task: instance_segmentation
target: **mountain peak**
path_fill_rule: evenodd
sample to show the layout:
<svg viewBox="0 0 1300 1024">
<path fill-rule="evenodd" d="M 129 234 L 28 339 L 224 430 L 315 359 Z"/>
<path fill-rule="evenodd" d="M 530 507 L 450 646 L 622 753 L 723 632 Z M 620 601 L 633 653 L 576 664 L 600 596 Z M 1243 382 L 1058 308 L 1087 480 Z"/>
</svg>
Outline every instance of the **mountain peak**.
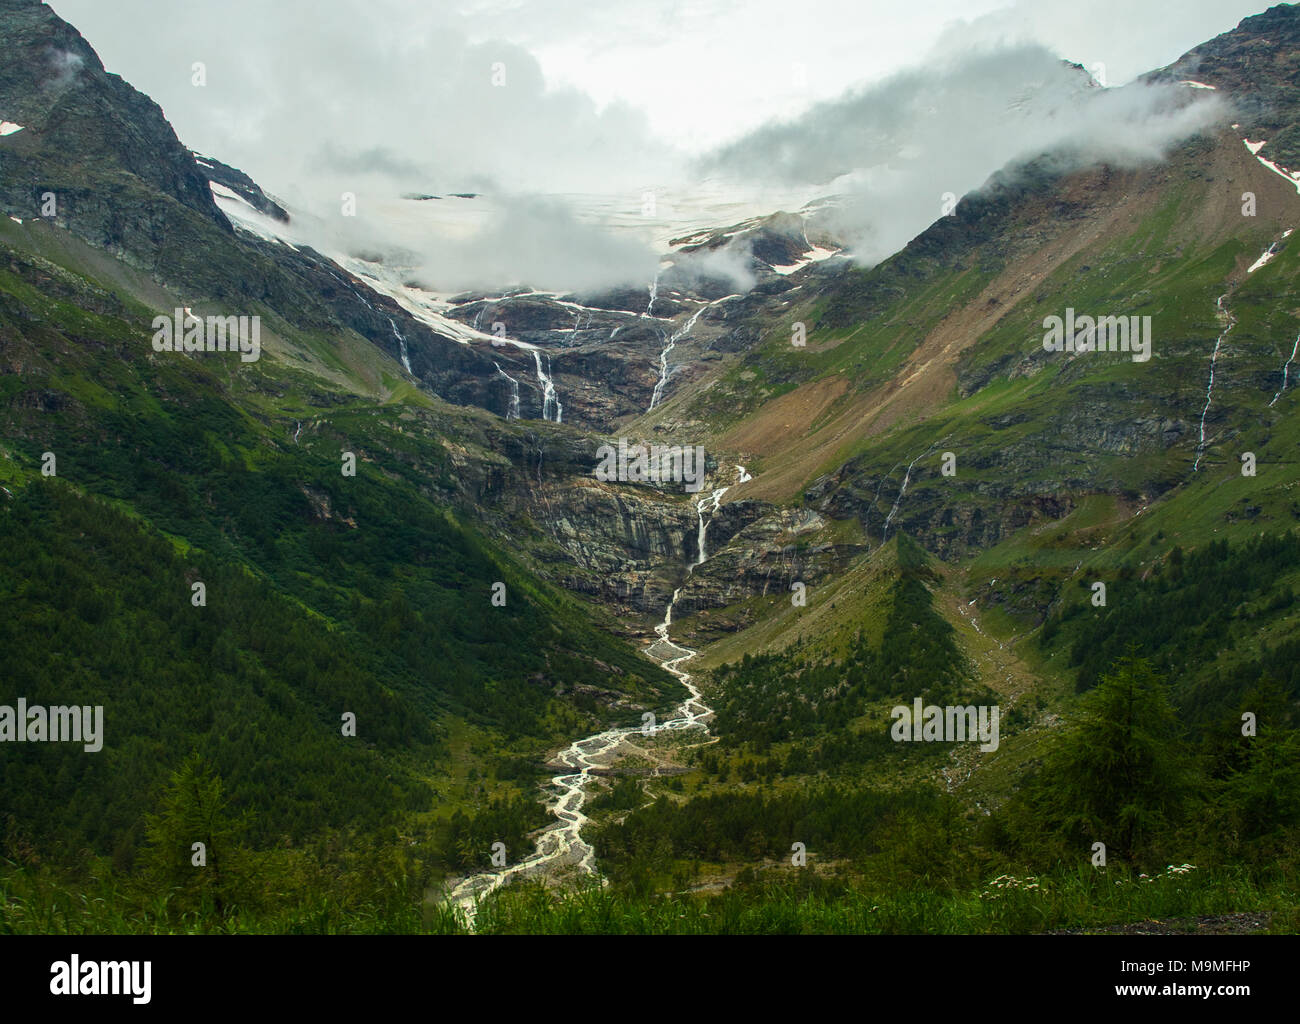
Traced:
<svg viewBox="0 0 1300 1024">
<path fill-rule="evenodd" d="M 106 69 L 81 34 L 46 5 L 32 0 L 0 0 L 5 55 L 0 67 L 0 116 L 25 128 L 0 142 L 6 172 L 0 184 L 0 208 L 23 218 L 37 215 L 43 194 L 53 191 L 58 201 L 58 221 L 94 243 L 137 254 L 152 247 L 144 238 L 127 237 L 137 234 L 140 226 L 124 227 L 123 209 L 134 214 L 141 203 L 154 203 L 158 191 L 230 230 L 212 199 L 208 183 L 155 102 Z M 132 178 L 146 187 L 133 187 Z"/>
<path fill-rule="evenodd" d="M 1300 68 L 1294 57 L 1300 49 L 1300 4 L 1279 4 L 1260 14 L 1245 19 L 1234 29 L 1196 47 L 1169 66 L 1147 75 L 1147 80 L 1161 82 L 1193 82 L 1208 85 L 1226 93 L 1237 106 L 1239 123 L 1253 137 L 1267 140 L 1269 157 L 1286 166 L 1300 166 Z"/>
</svg>

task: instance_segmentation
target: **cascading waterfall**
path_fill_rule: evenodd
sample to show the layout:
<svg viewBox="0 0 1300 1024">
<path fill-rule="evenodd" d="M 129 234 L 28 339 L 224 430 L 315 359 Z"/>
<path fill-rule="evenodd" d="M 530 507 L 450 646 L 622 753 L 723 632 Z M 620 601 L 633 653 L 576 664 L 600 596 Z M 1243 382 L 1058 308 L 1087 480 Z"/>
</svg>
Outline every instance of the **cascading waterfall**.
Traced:
<svg viewBox="0 0 1300 1024">
<path fill-rule="evenodd" d="M 642 317 L 650 317 L 657 296 L 659 277 L 658 270 L 649 288 L 649 303 Z"/>
<path fill-rule="evenodd" d="M 726 487 L 713 491 L 709 496 L 701 498 L 696 507 L 698 519 L 697 541 L 698 557 L 696 566 L 703 564 L 707 559 L 707 552 L 706 543 L 708 526 L 720 506 L 722 497 L 731 488 Z M 707 510 L 709 519 L 704 518 Z"/>
<path fill-rule="evenodd" d="M 1238 322 L 1231 311 L 1225 308 L 1224 303 L 1236 286 L 1231 284 L 1228 292 L 1218 298 L 1216 306 L 1219 312 L 1227 317 L 1228 323 L 1217 339 L 1212 353 L 1209 377 L 1206 393 L 1206 402 L 1200 420 L 1198 444 L 1193 469 L 1194 473 L 1199 472 L 1199 465 L 1207 446 L 1205 431 L 1208 414 L 1211 407 L 1216 376 L 1217 362 L 1223 342 Z M 1279 241 L 1270 245 L 1256 262 L 1248 269 L 1247 274 L 1253 273 L 1270 262 L 1277 254 L 1282 240 L 1290 237 L 1292 230 L 1287 230 Z M 1284 368 L 1283 390 L 1285 390 L 1290 359 Z M 1282 392 L 1279 392 L 1272 402 L 1277 401 Z M 1296 343 L 1300 346 L 1300 338 Z"/>
<path fill-rule="evenodd" d="M 507 420 L 520 420 L 520 393 L 518 381 L 511 377 L 494 361 L 497 372 L 508 381 L 511 387 L 511 396 L 506 417 Z"/>
<path fill-rule="evenodd" d="M 562 422 L 562 407 L 552 380 L 548 372 L 550 365 L 549 355 L 546 359 L 547 370 L 544 370 L 541 352 L 537 348 L 532 349 L 538 381 L 543 390 L 543 419 L 548 421 L 552 419 L 551 413 L 554 409 L 554 422 L 558 423 Z"/>
<path fill-rule="evenodd" d="M 648 411 L 652 411 L 661 400 L 668 378 L 669 369 L 668 358 L 678 341 L 686 337 L 693 329 L 703 312 L 708 308 L 707 304 L 696 311 L 682 328 L 671 334 L 659 358 L 660 374 L 659 379 L 653 391 Z"/>
<path fill-rule="evenodd" d="M 1236 320 L 1232 313 L 1224 308 L 1224 300 L 1228 297 L 1226 293 L 1218 298 L 1216 305 L 1219 311 L 1226 314 L 1229 320 L 1228 325 L 1218 337 L 1212 353 L 1209 378 L 1206 394 L 1206 402 L 1200 419 L 1199 438 L 1193 472 L 1199 472 L 1199 465 L 1206 446 L 1205 432 L 1206 420 L 1211 406 L 1214 386 L 1217 361 L 1222 344 L 1227 335 L 1236 324 Z"/>
<path fill-rule="evenodd" d="M 884 485 L 892 474 L 902 463 L 894 465 L 889 472 L 881 477 L 875 496 L 870 504 L 866 506 L 863 522 L 864 535 L 869 547 L 869 525 L 872 512 L 876 510 L 879 504 L 880 498 Z M 882 547 L 884 542 L 882 539 Z"/>
<path fill-rule="evenodd" d="M 887 542 L 888 530 L 894 519 L 899 509 L 909 483 L 911 472 L 917 462 L 931 454 L 936 448 L 945 443 L 950 438 L 946 437 L 932 444 L 925 452 L 913 459 L 908 466 L 898 495 L 883 527 L 882 545 Z"/>
<path fill-rule="evenodd" d="M 614 728 L 576 741 L 557 755 L 556 760 L 570 770 L 551 779 L 560 796 L 551 809 L 558 823 L 539 837 L 535 854 L 498 872 L 476 874 L 461 881 L 449 893 L 448 901 L 460 909 L 472 930 L 479 903 L 511 879 L 540 871 L 552 864 L 575 864 L 579 873 L 596 873 L 593 848 L 581 838 L 581 830 L 588 820 L 581 810 L 586 800 L 585 788 L 593 770 L 601 766 L 597 760 L 611 753 L 629 737 L 643 734 L 643 727 Z M 654 628 L 657 639 L 650 649 L 667 648 L 667 656 L 657 660 L 687 688 L 689 695 L 670 719 L 657 723 L 654 732 L 699 729 L 708 734 L 706 719 L 713 714 L 689 675 L 678 667 L 699 653 L 672 641 L 669 635 L 673 608 L 683 588 L 676 589 L 667 607 L 663 622 Z M 705 511 L 713 517 L 727 488 L 722 488 L 697 502 L 701 556 L 687 571 L 688 578 L 704 560 Z"/>
<path fill-rule="evenodd" d="M 888 531 L 899 509 L 907 487 L 910 481 L 910 473 L 917 460 L 915 458 L 912 463 L 908 466 L 898 495 L 887 517 L 883 527 L 882 538 L 882 544 L 887 543 Z"/>
<path fill-rule="evenodd" d="M 1300 335 L 1298 335 L 1290 357 L 1284 365 L 1282 385 L 1280 390 L 1269 404 L 1270 409 L 1274 406 L 1288 387 L 1289 375 L 1289 367 L 1294 362 L 1298 352 L 1300 352 Z"/>
<path fill-rule="evenodd" d="M 655 627 L 656 632 L 662 640 L 668 641 L 667 632 L 672 623 L 672 610 L 681 593 L 681 588 L 677 588 L 674 592 L 667 607 L 664 621 L 659 626 Z"/>
<path fill-rule="evenodd" d="M 333 264 L 323 258 L 319 258 L 315 261 L 333 278 L 346 288 L 365 308 L 376 314 L 384 315 L 371 304 Z M 410 363 L 406 340 L 397 327 L 392 317 L 387 317 L 393 335 L 399 343 L 400 357 L 402 363 L 407 372 L 413 374 Z"/>
<path fill-rule="evenodd" d="M 390 316 L 388 319 L 394 335 L 399 342 L 401 361 L 404 367 L 408 373 L 412 373 L 406 339 L 398 329 L 393 319 Z"/>
</svg>

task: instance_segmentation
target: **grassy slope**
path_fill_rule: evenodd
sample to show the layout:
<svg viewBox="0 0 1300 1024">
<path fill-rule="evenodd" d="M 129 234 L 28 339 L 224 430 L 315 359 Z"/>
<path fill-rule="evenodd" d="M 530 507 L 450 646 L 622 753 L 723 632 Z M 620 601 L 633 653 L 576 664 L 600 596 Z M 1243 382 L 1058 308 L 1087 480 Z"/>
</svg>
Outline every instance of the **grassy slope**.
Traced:
<svg viewBox="0 0 1300 1024">
<path fill-rule="evenodd" d="M 867 506 L 860 521 L 832 521 L 814 544 L 855 534 L 873 548 L 794 608 L 787 595 L 749 600 L 744 609 L 758 623 L 710 645 L 693 666 L 708 670 L 754 653 L 808 650 L 841 657 L 859 629 L 878 637 L 886 612 L 894 544 L 876 549 L 907 465 L 920 454 L 894 526 L 944 553 L 933 594 L 980 679 L 1021 717 L 994 754 L 960 748 L 940 764 L 874 763 L 859 784 L 897 786 L 924 777 L 953 788 L 967 807 L 999 805 L 1013 793 L 1023 772 L 1043 757 L 1075 706 L 1070 627 L 1041 644 L 1038 627 L 1048 612 L 1077 614 L 1098 579 L 1125 599 L 1173 549 L 1290 530 L 1300 519 L 1295 452 L 1300 430 L 1292 390 L 1270 407 L 1300 325 L 1296 278 L 1300 247 L 1289 245 L 1271 264 L 1248 276 L 1246 268 L 1300 218 L 1300 200 L 1249 156 L 1236 138 L 1226 135 L 1187 146 L 1165 165 L 1134 172 L 1086 172 L 1009 209 L 1005 232 L 986 239 L 952 266 L 917 269 L 925 250 L 847 280 L 858 293 L 856 321 L 840 327 L 831 314 L 844 295 L 808 299 L 768 322 L 764 342 L 677 401 L 681 414 L 708 420 L 716 444 L 735 451 L 759 477 L 733 494 L 796 503 L 806 485 L 827 472 Z M 1120 355 L 1037 360 L 1042 318 L 1069 306 L 1083 312 L 1153 316 L 1155 358 L 1142 365 Z M 1195 681 L 1253 663 L 1261 642 L 1276 645 L 1293 633 L 1297 611 L 1282 598 L 1300 579 L 1296 568 L 1270 581 L 1256 603 L 1282 605 L 1231 631 L 1221 655 L 1180 682 L 1180 694 L 1205 693 Z M 677 801 L 718 792 L 763 791 L 763 778 L 737 782 L 739 767 L 789 755 L 789 744 L 760 752 L 714 750 L 725 767 L 648 785 L 647 794 Z M 1214 303 L 1223 293 L 1237 322 L 1221 351 L 1201 471 L 1191 473 L 1211 351 L 1225 324 Z M 766 780 L 768 791 L 797 790 L 825 772 L 797 771 Z M 801 351 L 789 346 L 789 321 L 824 322 Z M 1260 217 L 1242 218 L 1239 197 L 1246 188 L 1260 194 Z M 1249 450 L 1258 457 L 1258 477 L 1242 477 L 1238 455 Z M 958 455 L 957 477 L 940 476 L 940 455 L 947 449 Z M 732 878 L 743 861 L 709 867 L 704 877 Z M 692 623 L 684 618 L 677 631 L 689 639 Z M 874 728 L 888 727 L 883 705 Z"/>
<path fill-rule="evenodd" d="M 1252 158 L 1235 138 L 1225 135 L 1181 149 L 1167 164 L 1134 172 L 1084 172 L 1012 205 L 1004 214 L 1006 233 L 984 241 L 952 268 L 926 267 L 906 252 L 875 271 L 851 275 L 843 286 L 873 297 L 864 321 L 813 331 L 806 350 L 792 349 L 778 330 L 699 398 L 714 408 L 753 408 L 715 398 L 751 373 L 784 380 L 784 397 L 715 423 L 720 440 L 750 454 L 757 479 L 728 495 L 798 502 L 805 485 L 828 471 L 866 507 L 857 522 L 831 522 L 817 542 L 837 541 L 851 524 L 874 546 L 901 487 L 905 467 L 919 456 L 894 523 L 967 572 L 956 592 L 995 597 L 990 612 L 1042 610 L 1051 599 L 1026 582 L 1013 594 L 989 591 L 990 579 L 1034 573 L 1055 589 L 1080 575 L 1113 574 L 1131 559 L 1141 568 L 1173 547 L 1289 527 L 1297 522 L 1295 448 L 1300 428 L 1291 391 L 1269 409 L 1300 326 L 1300 296 L 1295 285 L 1300 246 L 1289 245 L 1272 263 L 1248 277 L 1245 268 L 1300 218 L 1300 199 Z M 1041 359 L 1042 318 L 1067 308 L 1153 316 L 1155 356 L 1146 364 L 1118 355 Z M 1224 327 L 1214 300 L 1231 289 L 1228 305 L 1238 321 L 1221 350 L 1201 472 L 1191 473 L 1213 342 Z M 799 630 L 786 600 L 770 600 L 773 617 L 713 653 L 789 644 Z M 814 323 L 826 306 L 847 301 L 840 293 L 781 315 Z M 1242 218 L 1239 195 L 1247 187 L 1260 193 L 1260 217 Z M 1254 479 L 1241 476 L 1239 454 L 1254 451 L 1261 468 Z M 957 455 L 956 478 L 939 474 L 943 451 Z M 1006 623 L 1012 634 L 1033 624 L 1021 618 Z M 1068 215 L 1050 216 L 1054 204 L 1069 201 Z M 827 588 L 838 595 L 853 573 Z M 944 348 L 924 341 L 946 333 Z"/>
<path fill-rule="evenodd" d="M 31 601 L 30 616 L 53 612 L 72 589 L 107 595 L 108 607 L 88 607 L 106 633 L 134 637 L 152 613 L 120 604 L 120 594 L 160 599 L 165 579 L 232 574 L 274 601 L 284 628 L 310 648 L 333 648 L 355 674 L 329 702 L 310 698 L 311 668 L 258 659 L 260 684 L 294 707 L 300 692 L 320 725 L 296 734 L 282 707 L 250 694 L 229 729 L 196 724 L 183 737 L 225 770 L 237 804 L 262 811 L 259 837 L 357 825 L 355 802 L 325 800 L 332 775 L 389 773 L 402 799 L 366 798 L 376 806 L 395 802 L 402 826 L 436 845 L 431 827 L 458 809 L 474 811 L 491 797 L 532 796 L 544 750 L 610 719 L 639 720 L 639 707 L 666 707 L 682 689 L 672 679 L 594 626 L 589 609 L 539 580 L 518 561 L 447 511 L 455 482 L 448 437 L 473 442 L 476 420 L 402 384 L 386 356 L 353 334 L 325 339 L 280 326 L 264 335 L 264 360 L 246 365 L 227 355 L 196 359 L 152 353 L 148 321 L 173 300 L 138 274 L 43 225 L 19 227 L 6 219 L 0 235 L 0 392 L 5 418 L 0 449 L 0 515 L 24 521 L 52 490 L 65 518 L 95 514 L 101 502 L 125 518 L 105 520 L 128 550 L 165 540 L 171 561 L 139 578 L 87 562 L 48 595 L 25 590 L 20 581 L 39 572 L 27 559 L 16 559 L 6 580 L 6 599 Z M 112 743 L 146 744 L 130 789 L 112 797 L 112 826 L 98 831 L 91 847 L 106 855 L 142 840 L 142 821 L 174 759 L 155 717 L 108 697 Z M 280 739 L 284 757 L 299 758 L 297 824 L 277 828 L 278 803 L 264 798 L 230 755 L 252 721 Z M 400 719 L 417 723 L 423 738 L 414 746 L 390 740 L 355 765 L 337 741 L 339 707 L 375 707 L 375 685 Z M 183 674 L 136 653 L 110 667 L 88 664 L 80 690 L 102 696 L 153 677 L 159 704 L 194 700 Z M 53 650 L 35 649 L 13 686 L 38 685 L 73 700 Z M 256 641 L 250 633 L 226 630 L 221 649 L 237 659 Z M 45 450 L 58 455 L 58 479 L 44 482 L 38 470 Z M 506 608 L 489 605 L 490 586 L 499 579 L 509 585 Z M 358 453 L 357 477 L 340 476 L 340 452 Z M 28 807 L 14 827 L 28 836 L 40 811 Z M 14 770 L 44 772 L 28 747 Z M 187 582 L 174 588 L 176 607 L 189 609 Z M 317 768 L 297 755 L 321 744 Z M 230 599 L 213 588 L 210 608 Z M 200 689 L 200 707 L 218 694 Z M 37 542 L 23 556 L 40 557 Z"/>
</svg>

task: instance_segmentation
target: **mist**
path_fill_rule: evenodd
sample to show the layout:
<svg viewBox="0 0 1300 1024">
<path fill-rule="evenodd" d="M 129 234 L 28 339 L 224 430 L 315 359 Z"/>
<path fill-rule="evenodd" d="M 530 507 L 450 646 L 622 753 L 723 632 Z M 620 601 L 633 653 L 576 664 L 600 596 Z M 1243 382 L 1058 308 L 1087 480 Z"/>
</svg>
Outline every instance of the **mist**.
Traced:
<svg viewBox="0 0 1300 1024">
<path fill-rule="evenodd" d="M 700 159 L 699 172 L 754 177 L 790 185 L 816 183 L 843 200 L 821 223 L 841 235 L 857 260 L 869 266 L 893 254 L 950 208 L 956 199 L 980 187 L 995 171 L 1021 160 L 1052 153 L 1062 171 L 1098 163 L 1130 167 L 1164 158 L 1173 145 L 1228 119 L 1227 107 L 1215 93 L 1172 86 L 1129 85 L 1121 89 L 1102 89 L 1083 68 L 1066 63 L 1039 45 L 1017 45 L 958 55 L 942 66 L 904 72 L 838 100 L 821 103 L 796 120 L 768 125 Z"/>
<path fill-rule="evenodd" d="M 1159 159 L 1182 140 L 1230 117 L 1218 97 L 1205 91 L 1138 85 L 1103 90 L 1084 68 L 1061 60 L 1063 50 L 1099 73 L 1130 76 L 1171 58 L 1165 17 L 1119 5 L 1104 29 L 1083 25 L 1074 6 L 1057 0 L 972 11 L 927 30 L 885 7 L 834 8 L 845 37 L 834 43 L 840 82 L 853 66 L 845 39 L 868 38 L 877 26 L 922 39 L 905 69 L 802 106 L 707 153 L 687 153 L 652 127 L 647 111 L 611 92 L 599 101 L 575 83 L 608 67 L 601 40 L 636 60 L 638 18 L 563 5 L 572 32 L 506 4 L 430 5 L 402 0 L 341 0 L 329 4 L 228 0 L 219 5 L 116 0 L 111 11 L 91 0 L 54 0 L 55 9 L 81 26 L 108 66 L 160 101 L 185 144 L 245 170 L 290 210 L 300 231 L 322 249 L 379 255 L 435 291 L 527 285 L 557 292 L 644 284 L 653 277 L 663 238 L 636 215 L 647 188 L 703 197 L 712 180 L 734 181 L 737 197 L 775 188 L 843 197 L 828 224 L 867 265 L 891 255 L 945 212 L 945 203 L 969 193 L 1009 163 L 1052 151 L 1074 166 L 1100 161 L 1127 166 Z M 676 38 L 689 53 L 710 24 L 720 35 L 719 70 L 698 62 L 662 66 L 663 92 L 678 114 L 653 118 L 681 125 L 682 138 L 698 136 L 692 102 L 717 113 L 716 92 L 734 89 L 723 72 L 744 60 L 746 32 L 726 3 L 691 14 L 691 36 L 674 35 L 675 14 L 651 0 L 645 53 L 665 54 Z M 1193 0 L 1189 44 L 1232 26 L 1245 0 Z M 698 272 L 751 287 L 743 253 L 726 253 Z M 578 38 L 597 72 L 554 58 L 554 47 Z M 446 196 L 458 192 L 480 193 L 479 200 L 403 201 L 403 194 Z M 882 56 L 864 43 L 862 68 L 881 67 Z M 753 105 L 735 109 L 735 124 L 752 125 Z M 552 54 L 547 74 L 529 42 Z M 205 84 L 194 85 L 195 64 L 202 64 Z M 791 59 L 811 60 L 796 46 Z"/>
</svg>

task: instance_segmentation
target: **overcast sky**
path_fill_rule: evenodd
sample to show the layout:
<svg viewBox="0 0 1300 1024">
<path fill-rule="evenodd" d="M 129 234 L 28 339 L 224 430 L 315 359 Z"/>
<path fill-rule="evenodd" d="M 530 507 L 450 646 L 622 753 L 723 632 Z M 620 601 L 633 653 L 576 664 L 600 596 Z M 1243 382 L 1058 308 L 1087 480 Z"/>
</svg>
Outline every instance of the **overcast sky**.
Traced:
<svg viewBox="0 0 1300 1024">
<path fill-rule="evenodd" d="M 862 115 L 904 97 L 894 120 L 912 115 L 928 122 L 915 139 L 886 115 L 887 140 L 927 166 L 926 174 L 912 177 L 928 211 L 935 186 L 948 179 L 954 192 L 975 186 L 1026 142 L 1055 139 L 1046 128 L 977 142 L 978 118 L 995 118 L 1026 81 L 1038 81 L 1053 56 L 1104 69 L 1106 85 L 1119 85 L 1268 8 L 1261 0 L 1025 0 L 382 0 L 49 0 L 56 11 L 79 28 L 109 68 L 160 102 L 184 143 L 242 168 L 289 203 L 323 215 L 344 188 L 362 194 L 479 190 L 501 196 L 600 194 L 625 196 L 631 209 L 647 189 L 690 191 L 693 175 L 706 167 L 742 178 L 764 176 L 764 139 L 809 147 L 857 125 Z M 567 216 L 563 203 L 539 218 L 533 203 L 520 230 L 564 232 Z M 880 183 L 868 167 L 838 167 L 805 153 L 805 178 L 858 170 L 862 181 Z M 880 159 L 879 145 L 870 153 L 835 147 L 835 160 Z M 498 244 L 508 231 L 498 222 L 482 235 Z M 206 86 L 192 84 L 194 62 L 206 65 Z M 887 237 L 923 229 L 908 219 Z M 521 248 L 545 252 L 544 236 Z M 971 92 L 978 95 L 973 109 L 960 109 Z M 378 241 L 352 236 L 353 247 Z M 785 185 L 801 177 L 787 167 Z"/>
<path fill-rule="evenodd" d="M 1170 63 L 1187 50 L 1272 5 L 1263 0 L 1025 0 L 611 0 L 434 0 L 53 0 L 52 6 L 81 30 L 108 65 L 160 101 L 185 135 L 200 135 L 210 149 L 237 129 L 226 110 L 219 125 L 189 85 L 193 60 L 254 81 L 268 79 L 256 62 L 276 58 L 304 71 L 304 81 L 346 90 L 360 76 L 384 77 L 394 71 L 390 58 L 434 61 L 447 56 L 447 41 L 487 44 L 480 56 L 491 57 L 492 42 L 508 43 L 500 57 L 520 56 L 527 64 L 521 84 L 538 71 L 550 88 L 572 87 L 602 106 L 621 101 L 644 113 L 656 134 L 690 150 L 720 143 L 771 118 L 793 115 L 816 99 L 826 99 L 925 60 L 937 43 L 963 48 L 988 41 L 1039 42 L 1056 54 L 1087 66 L 1105 63 L 1110 84 L 1121 84 L 1147 70 Z M 301 67 L 322 57 L 332 58 L 329 66 Z"/>
</svg>

